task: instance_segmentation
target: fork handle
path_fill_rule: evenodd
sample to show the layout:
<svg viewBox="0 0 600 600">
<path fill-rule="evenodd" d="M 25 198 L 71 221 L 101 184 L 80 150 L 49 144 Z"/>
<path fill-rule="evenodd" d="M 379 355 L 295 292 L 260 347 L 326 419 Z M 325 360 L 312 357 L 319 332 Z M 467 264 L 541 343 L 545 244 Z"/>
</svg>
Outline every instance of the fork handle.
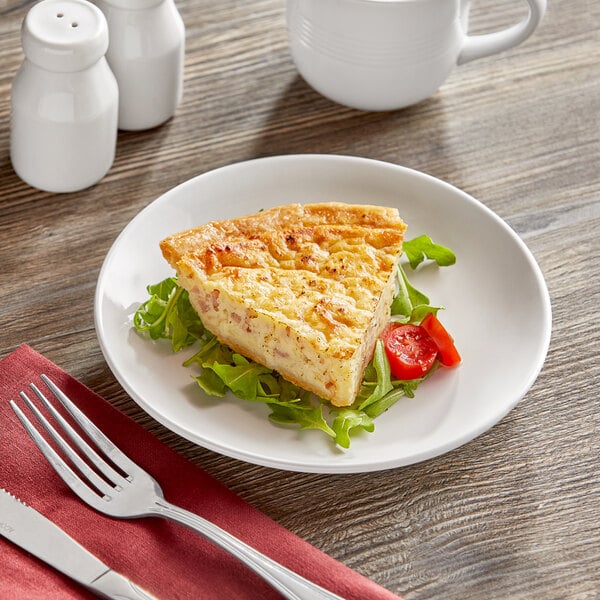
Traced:
<svg viewBox="0 0 600 600">
<path fill-rule="evenodd" d="M 266 556 L 214 524 L 195 514 L 161 499 L 156 501 L 152 515 L 160 516 L 179 523 L 195 531 L 234 556 L 262 578 L 285 597 L 290 600 L 344 600 L 343 598 L 315 584 Z"/>
</svg>

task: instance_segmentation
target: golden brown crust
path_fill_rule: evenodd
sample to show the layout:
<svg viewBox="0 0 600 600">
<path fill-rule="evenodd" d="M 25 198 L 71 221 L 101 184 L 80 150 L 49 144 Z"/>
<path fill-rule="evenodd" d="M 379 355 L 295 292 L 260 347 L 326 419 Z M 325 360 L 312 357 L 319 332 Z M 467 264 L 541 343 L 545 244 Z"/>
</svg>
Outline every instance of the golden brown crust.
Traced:
<svg viewBox="0 0 600 600">
<path fill-rule="evenodd" d="M 161 242 L 160 246 L 165 258 L 171 265 L 188 252 L 193 252 L 195 248 L 205 247 L 237 237 L 243 239 L 252 240 L 274 231 L 287 229 L 296 230 L 300 227 L 309 228 L 332 224 L 378 229 L 389 232 L 395 236 L 399 230 L 402 235 L 406 227 L 399 218 L 396 209 L 371 205 L 355 205 L 333 202 L 327 203 L 302 205 L 298 204 L 284 205 L 235 219 L 213 222 L 172 235 Z"/>
<path fill-rule="evenodd" d="M 365 365 L 372 354 L 374 344 L 389 314 L 396 267 L 400 254 L 405 226 L 395 209 L 373 206 L 326 203 L 281 206 L 243 217 L 211 223 L 173 235 L 160 243 L 164 257 L 177 271 L 181 285 L 189 291 L 191 300 L 206 326 L 222 341 L 247 357 L 278 370 L 284 377 L 338 405 L 350 405 L 357 392 Z"/>
</svg>

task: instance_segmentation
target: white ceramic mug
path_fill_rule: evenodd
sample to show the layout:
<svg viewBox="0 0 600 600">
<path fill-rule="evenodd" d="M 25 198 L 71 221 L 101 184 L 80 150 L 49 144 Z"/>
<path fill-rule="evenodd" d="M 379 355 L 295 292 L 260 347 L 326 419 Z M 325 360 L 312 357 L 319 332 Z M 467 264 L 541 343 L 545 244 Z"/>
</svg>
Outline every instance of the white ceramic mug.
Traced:
<svg viewBox="0 0 600 600">
<path fill-rule="evenodd" d="M 528 15 L 520 22 L 506 29 L 492 33 L 472 36 L 467 34 L 470 0 L 287 0 L 287 23 L 290 51 L 300 74 L 318 92 L 336 102 L 361 110 L 393 110 L 414 104 L 430 96 L 439 88 L 456 65 L 506 50 L 526 40 L 533 32 L 541 20 L 546 9 L 546 0 L 524 0 L 529 8 Z"/>
</svg>

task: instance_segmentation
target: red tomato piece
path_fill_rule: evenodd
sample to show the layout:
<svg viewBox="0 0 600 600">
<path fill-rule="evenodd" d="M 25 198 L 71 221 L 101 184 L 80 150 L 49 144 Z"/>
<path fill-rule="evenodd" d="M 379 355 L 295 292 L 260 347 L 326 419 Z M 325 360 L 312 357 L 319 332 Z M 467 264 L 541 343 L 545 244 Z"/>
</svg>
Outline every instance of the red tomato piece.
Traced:
<svg viewBox="0 0 600 600">
<path fill-rule="evenodd" d="M 396 379 L 409 380 L 423 377 L 431 368 L 438 353 L 438 349 L 435 343 L 422 326 L 409 324 L 398 324 L 390 323 L 383 332 L 382 338 L 392 374 Z"/>
<path fill-rule="evenodd" d="M 440 362 L 445 366 L 451 367 L 461 363 L 461 357 L 455 345 L 453 338 L 444 327 L 434 313 L 429 313 L 421 323 L 421 327 L 424 328 L 435 343 L 438 349 Z"/>
</svg>

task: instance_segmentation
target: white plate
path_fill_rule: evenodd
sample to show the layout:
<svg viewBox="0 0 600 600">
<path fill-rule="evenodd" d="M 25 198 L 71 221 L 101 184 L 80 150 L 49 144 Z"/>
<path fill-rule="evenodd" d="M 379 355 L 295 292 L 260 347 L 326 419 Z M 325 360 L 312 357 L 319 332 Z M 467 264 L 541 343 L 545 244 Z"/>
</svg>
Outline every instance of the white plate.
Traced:
<svg viewBox="0 0 600 600">
<path fill-rule="evenodd" d="M 550 340 L 551 312 L 549 297 L 541 271 L 524 243 L 498 216 L 467 194 L 446 183 L 417 171 L 373 160 L 340 156 L 301 155 L 265 158 L 227 166 L 189 180 L 161 196 L 139 213 L 123 230 L 106 257 L 98 280 L 95 302 L 95 320 L 100 345 L 110 368 L 129 395 L 151 416 L 186 439 L 224 455 L 260 465 L 302 472 L 343 473 L 373 471 L 406 465 L 434 457 L 468 442 L 497 423 L 528 392 L 543 364 Z M 426 233 L 436 241 L 452 248 L 457 256 L 457 265 L 442 269 L 429 266 L 409 276 L 413 283 L 429 295 L 433 303 L 446 306 L 441 318 L 454 337 L 464 361 L 458 369 L 439 371 L 418 389 L 415 399 L 403 399 L 376 420 L 376 432 L 355 437 L 348 451 L 337 449 L 323 433 L 275 426 L 267 419 L 268 408 L 231 397 L 223 399 L 207 397 L 190 378 L 190 369 L 180 365 L 190 352 L 172 355 L 167 342 L 150 342 L 131 329 L 131 318 L 138 305 L 147 298 L 146 286 L 174 274 L 160 253 L 158 242 L 169 234 L 214 220 L 238 216 L 279 204 L 330 201 L 395 205 L 408 225 L 407 239 Z"/>
</svg>

